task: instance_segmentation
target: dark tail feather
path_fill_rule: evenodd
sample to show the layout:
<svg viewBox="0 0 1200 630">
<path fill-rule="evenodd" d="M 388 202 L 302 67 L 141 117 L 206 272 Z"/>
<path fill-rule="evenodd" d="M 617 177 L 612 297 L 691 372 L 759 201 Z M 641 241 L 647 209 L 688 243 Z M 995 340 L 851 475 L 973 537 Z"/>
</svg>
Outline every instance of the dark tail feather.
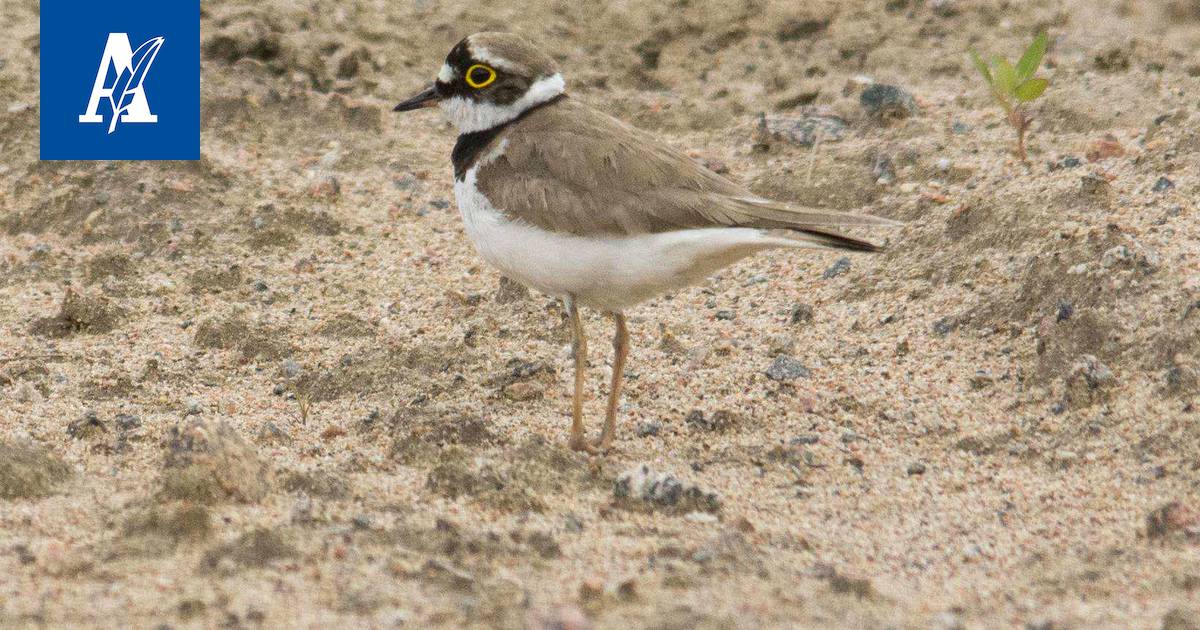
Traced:
<svg viewBox="0 0 1200 630">
<path fill-rule="evenodd" d="M 796 228 L 784 230 L 772 230 L 770 233 L 800 242 L 813 247 L 874 253 L 884 251 L 881 247 L 864 240 L 848 236 L 829 230 L 810 228 Z"/>
</svg>

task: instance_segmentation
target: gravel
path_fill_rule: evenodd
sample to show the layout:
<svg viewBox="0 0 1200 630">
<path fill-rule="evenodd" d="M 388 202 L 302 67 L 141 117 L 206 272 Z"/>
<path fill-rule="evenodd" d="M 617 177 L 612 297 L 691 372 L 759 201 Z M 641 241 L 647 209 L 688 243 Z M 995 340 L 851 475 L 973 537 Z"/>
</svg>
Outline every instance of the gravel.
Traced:
<svg viewBox="0 0 1200 630">
<path fill-rule="evenodd" d="M 612 492 L 617 499 L 641 504 L 654 509 L 663 509 L 683 514 L 694 512 L 702 512 L 715 513 L 721 510 L 722 503 L 718 495 L 668 473 L 656 471 L 646 464 L 640 464 L 618 475 Z"/>
</svg>

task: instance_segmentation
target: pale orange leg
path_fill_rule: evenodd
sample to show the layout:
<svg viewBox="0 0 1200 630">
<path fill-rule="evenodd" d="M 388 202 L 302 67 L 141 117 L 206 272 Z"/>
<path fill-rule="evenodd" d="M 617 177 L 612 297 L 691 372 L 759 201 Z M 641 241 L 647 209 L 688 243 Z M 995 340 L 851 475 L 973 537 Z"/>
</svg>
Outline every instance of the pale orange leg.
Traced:
<svg viewBox="0 0 1200 630">
<path fill-rule="evenodd" d="M 583 391 L 586 374 L 587 358 L 587 347 L 586 336 L 574 298 L 570 296 L 564 300 L 572 332 L 572 349 L 574 357 L 574 366 L 575 374 L 571 432 L 569 442 L 570 447 L 574 450 L 596 453 L 596 449 L 586 440 L 582 418 L 583 396 Z"/>
<path fill-rule="evenodd" d="M 619 312 L 613 312 L 615 331 L 613 341 L 614 354 L 612 378 L 605 422 L 599 439 L 593 444 L 601 451 L 607 451 L 612 445 L 614 439 L 617 416 L 619 410 L 620 396 L 623 384 L 623 373 L 629 349 L 629 337 L 624 314 Z"/>
</svg>

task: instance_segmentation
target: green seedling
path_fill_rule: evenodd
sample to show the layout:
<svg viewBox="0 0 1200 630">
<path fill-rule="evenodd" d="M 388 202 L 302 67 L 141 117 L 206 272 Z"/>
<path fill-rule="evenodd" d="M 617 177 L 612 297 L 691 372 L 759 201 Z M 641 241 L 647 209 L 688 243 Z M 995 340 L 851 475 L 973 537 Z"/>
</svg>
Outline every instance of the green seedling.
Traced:
<svg viewBox="0 0 1200 630">
<path fill-rule="evenodd" d="M 989 65 L 973 50 L 969 51 L 974 64 L 990 88 L 994 99 L 1005 112 L 1007 121 L 1017 133 L 1016 155 L 1024 162 L 1028 162 L 1025 147 L 1025 137 L 1033 118 L 1028 106 L 1044 93 L 1049 84 L 1047 79 L 1034 76 L 1039 68 L 1047 49 L 1048 41 L 1046 33 L 1042 32 L 1031 43 L 1015 66 L 1001 56 L 993 56 Z"/>
</svg>

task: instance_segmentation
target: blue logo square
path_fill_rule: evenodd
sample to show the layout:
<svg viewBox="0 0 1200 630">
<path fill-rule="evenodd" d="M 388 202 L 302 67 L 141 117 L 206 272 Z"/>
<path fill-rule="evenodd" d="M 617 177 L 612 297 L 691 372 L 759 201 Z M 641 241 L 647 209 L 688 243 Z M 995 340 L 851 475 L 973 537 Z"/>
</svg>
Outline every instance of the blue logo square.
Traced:
<svg viewBox="0 0 1200 630">
<path fill-rule="evenodd" d="M 125 0 L 113 3 L 85 2 L 74 0 L 42 0 L 40 4 L 40 157 L 44 160 L 198 160 L 200 155 L 200 0 Z"/>
</svg>

